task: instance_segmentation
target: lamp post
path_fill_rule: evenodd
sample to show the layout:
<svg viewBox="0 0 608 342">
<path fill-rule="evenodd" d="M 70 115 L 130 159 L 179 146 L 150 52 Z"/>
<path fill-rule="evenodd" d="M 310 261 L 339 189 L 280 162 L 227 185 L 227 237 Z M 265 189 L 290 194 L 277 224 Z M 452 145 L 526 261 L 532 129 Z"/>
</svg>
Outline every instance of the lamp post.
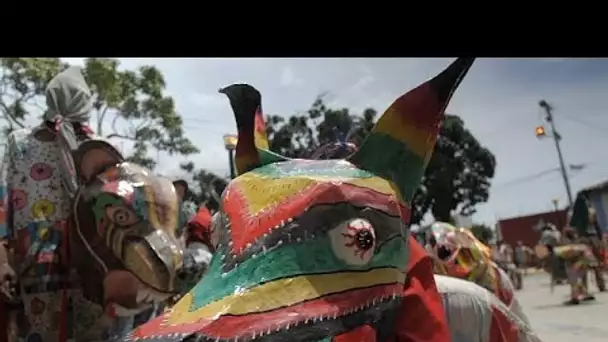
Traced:
<svg viewBox="0 0 608 342">
<path fill-rule="evenodd" d="M 224 145 L 226 149 L 228 152 L 229 161 L 230 177 L 232 179 L 236 178 L 236 175 L 234 161 L 234 151 L 235 151 L 238 140 L 238 136 L 233 134 L 225 134 L 223 137 Z"/>
<path fill-rule="evenodd" d="M 549 123 L 551 130 L 551 137 L 553 138 L 557 152 L 560 166 L 560 168 L 567 194 L 568 203 L 571 210 L 573 206 L 573 203 L 570 185 L 564 161 L 560 146 L 561 136 L 556 130 L 552 113 L 552 107 L 544 100 L 539 101 L 539 106 L 545 110 L 546 114 L 545 120 Z M 536 129 L 536 137 L 541 138 L 548 136 L 546 131 L 543 126 L 537 126 Z"/>
</svg>

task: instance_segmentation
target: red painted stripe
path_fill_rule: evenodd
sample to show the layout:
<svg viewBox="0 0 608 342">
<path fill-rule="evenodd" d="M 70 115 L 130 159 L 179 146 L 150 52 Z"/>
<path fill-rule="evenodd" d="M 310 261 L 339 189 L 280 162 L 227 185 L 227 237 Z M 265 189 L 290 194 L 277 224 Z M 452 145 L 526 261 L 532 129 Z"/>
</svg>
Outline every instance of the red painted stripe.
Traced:
<svg viewBox="0 0 608 342">
<path fill-rule="evenodd" d="M 263 137 L 266 138 L 266 131 L 265 122 L 263 117 L 263 113 L 261 107 L 258 107 L 258 108 L 255 115 L 255 131 Z"/>
<path fill-rule="evenodd" d="M 231 231 L 234 254 L 240 254 L 248 243 L 252 243 L 265 234 L 270 232 L 283 222 L 300 215 L 307 209 L 313 206 L 323 204 L 333 204 L 343 202 L 348 202 L 356 206 L 369 207 L 382 211 L 388 214 L 405 216 L 404 220 L 409 220 L 410 209 L 401 205 L 394 195 L 388 195 L 369 189 L 345 183 L 338 184 L 327 182 L 320 182 L 289 198 L 285 198 L 282 204 L 263 211 L 254 216 L 250 213 L 248 201 L 238 188 L 230 189 L 224 201 L 224 208 L 231 220 Z"/>
<path fill-rule="evenodd" d="M 326 296 L 318 299 L 264 313 L 252 314 L 240 316 L 221 316 L 215 320 L 202 320 L 190 323 L 171 326 L 164 324 L 164 315 L 141 326 L 135 332 L 135 337 L 142 338 L 166 335 L 176 333 L 185 333 L 189 334 L 198 332 L 212 337 L 224 339 L 234 339 L 240 336 L 251 336 L 255 334 L 272 332 L 284 327 L 320 317 L 342 316 L 352 310 L 354 305 L 359 304 L 366 300 L 388 296 L 394 293 L 401 295 L 403 288 L 403 284 L 393 284 L 379 286 Z"/>
<path fill-rule="evenodd" d="M 428 81 L 398 98 L 390 107 L 397 112 L 395 119 L 401 125 L 407 124 L 430 133 L 438 133 L 441 119 L 443 119 L 443 114 L 442 109 L 444 104 L 439 102 L 438 96 Z"/>
</svg>

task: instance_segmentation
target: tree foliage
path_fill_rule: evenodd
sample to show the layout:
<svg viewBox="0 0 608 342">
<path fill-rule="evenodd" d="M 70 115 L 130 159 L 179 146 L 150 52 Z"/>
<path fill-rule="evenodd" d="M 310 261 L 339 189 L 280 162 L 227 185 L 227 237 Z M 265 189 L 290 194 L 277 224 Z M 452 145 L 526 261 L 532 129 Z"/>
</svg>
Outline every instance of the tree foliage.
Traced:
<svg viewBox="0 0 608 342">
<path fill-rule="evenodd" d="M 41 115 L 45 110 L 42 96 L 49 81 L 58 73 L 67 66 L 57 58 L 0 58 L 0 112 L 5 122 L 4 129 L 6 133 L 18 128 L 25 128 L 25 118 L 34 111 Z"/>
<path fill-rule="evenodd" d="M 295 114 L 287 119 L 283 116 L 277 115 L 269 115 L 266 121 L 268 136 L 271 150 L 288 157 L 308 157 L 322 145 L 349 137 L 353 142 L 360 143 L 373 127 L 377 112 L 372 109 L 366 109 L 361 116 L 353 114 L 347 108 L 333 109 L 326 105 L 321 95 L 313 103 L 310 109 L 301 114 Z"/>
<path fill-rule="evenodd" d="M 423 178 L 422 184 L 413 201 L 412 223 L 419 223 L 427 212 L 431 212 L 436 220 L 450 222 L 453 211 L 464 215 L 472 215 L 475 211 L 475 205 L 488 201 L 490 183 L 495 171 L 495 157 L 488 149 L 482 146 L 465 126 L 463 120 L 455 115 L 447 115 L 435 150 Z M 331 108 L 324 102 L 323 97 L 318 97 L 306 113 L 296 114 L 286 119 L 282 116 L 270 115 L 267 120 L 267 128 L 271 149 L 289 157 L 308 157 L 319 147 L 326 143 L 342 139 L 348 135 L 350 141 L 360 144 L 370 132 L 377 117 L 377 111 L 371 108 L 365 109 L 360 115 L 350 112 L 348 108 L 336 109 Z"/>
<path fill-rule="evenodd" d="M 93 116 L 96 128 L 96 133 L 106 138 L 119 138 L 134 142 L 133 152 L 127 159 L 139 164 L 153 169 L 156 163 L 148 154 L 151 148 L 171 154 L 188 155 L 199 151 L 184 134 L 182 119 L 175 109 L 175 104 L 173 98 L 164 94 L 166 84 L 162 73 L 154 66 L 142 66 L 135 70 L 120 70 L 119 60 L 106 58 L 88 58 L 84 67 L 87 81 L 95 97 L 95 112 Z M 67 64 L 63 63 L 57 58 L 1 58 L 0 63 L 0 112 L 4 118 L 6 130 L 12 130 L 18 127 L 24 127 L 26 117 L 44 112 L 44 92 L 48 83 L 57 73 L 66 68 Z M 108 122 L 111 129 L 105 132 Z"/>
<path fill-rule="evenodd" d="M 473 234 L 478 240 L 487 245 L 494 239 L 494 232 L 489 226 L 482 224 L 474 224 L 470 229 Z"/>
<path fill-rule="evenodd" d="M 483 147 L 465 126 L 461 118 L 454 115 L 447 115 L 440 132 L 440 136 L 424 177 L 422 191 L 419 192 L 419 197 L 415 202 L 420 205 L 419 212 L 430 210 L 436 219 L 441 220 L 449 217 L 452 211 L 456 211 L 465 216 L 475 214 L 475 206 L 488 200 L 489 196 L 490 182 L 494 175 L 496 163 L 495 157 L 487 148 Z"/>
<path fill-rule="evenodd" d="M 187 199 L 199 206 L 203 205 L 213 212 L 219 210 L 220 197 L 224 190 L 228 184 L 228 180 L 203 169 L 196 169 L 193 162 L 188 162 L 180 165 L 180 168 L 187 173 L 191 175 L 190 184 L 195 184 L 195 186 L 190 189 Z"/>
</svg>

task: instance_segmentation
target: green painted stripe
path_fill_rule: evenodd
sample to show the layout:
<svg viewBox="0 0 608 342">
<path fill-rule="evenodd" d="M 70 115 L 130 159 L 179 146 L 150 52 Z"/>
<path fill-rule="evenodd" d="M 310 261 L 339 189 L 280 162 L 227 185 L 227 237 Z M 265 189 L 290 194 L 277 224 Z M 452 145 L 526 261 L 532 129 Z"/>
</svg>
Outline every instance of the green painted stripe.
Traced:
<svg viewBox="0 0 608 342">
<path fill-rule="evenodd" d="M 311 162 L 304 162 L 293 160 L 289 163 L 283 164 L 271 164 L 256 169 L 254 173 L 273 178 L 282 178 L 304 176 L 311 176 L 349 178 L 359 178 L 359 179 L 376 177 L 376 175 L 364 170 L 359 169 L 355 166 L 340 160 L 319 160 Z"/>
<path fill-rule="evenodd" d="M 258 148 L 258 153 L 261 165 L 262 166 L 278 162 L 281 162 L 289 160 L 289 158 L 280 155 L 269 150 L 265 149 Z"/>
<path fill-rule="evenodd" d="M 353 156 L 353 163 L 383 178 L 391 180 L 397 185 L 405 201 L 410 203 L 415 193 L 418 188 L 426 167 L 424 159 L 420 156 L 409 149 L 408 146 L 386 134 L 378 132 L 372 132 L 368 137 L 361 149 Z"/>
<path fill-rule="evenodd" d="M 314 273 L 333 273 L 341 271 L 352 271 L 386 267 L 398 267 L 405 270 L 407 265 L 407 244 L 403 239 L 395 238 L 384 244 L 367 265 L 363 266 L 358 266 L 347 264 L 335 255 L 329 238 L 325 236 L 306 242 L 278 247 L 256 257 L 247 260 L 234 269 L 225 274 L 222 268 L 222 261 L 220 255 L 225 254 L 225 250 L 220 250 L 213 259 L 208 272 L 199 284 L 191 290 L 195 297 L 192 304 L 194 310 L 224 297 L 266 282 L 282 278 Z"/>
</svg>

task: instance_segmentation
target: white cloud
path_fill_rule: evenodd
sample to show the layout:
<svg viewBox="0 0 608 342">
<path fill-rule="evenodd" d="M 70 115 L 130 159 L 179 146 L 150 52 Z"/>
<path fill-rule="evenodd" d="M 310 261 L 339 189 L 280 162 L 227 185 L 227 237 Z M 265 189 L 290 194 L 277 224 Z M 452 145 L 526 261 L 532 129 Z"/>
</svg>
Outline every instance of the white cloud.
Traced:
<svg viewBox="0 0 608 342">
<path fill-rule="evenodd" d="M 283 67 L 280 78 L 280 85 L 284 87 L 286 87 L 299 86 L 303 84 L 303 79 L 297 77 L 295 72 L 292 66 L 288 64 L 288 66 Z"/>
</svg>

